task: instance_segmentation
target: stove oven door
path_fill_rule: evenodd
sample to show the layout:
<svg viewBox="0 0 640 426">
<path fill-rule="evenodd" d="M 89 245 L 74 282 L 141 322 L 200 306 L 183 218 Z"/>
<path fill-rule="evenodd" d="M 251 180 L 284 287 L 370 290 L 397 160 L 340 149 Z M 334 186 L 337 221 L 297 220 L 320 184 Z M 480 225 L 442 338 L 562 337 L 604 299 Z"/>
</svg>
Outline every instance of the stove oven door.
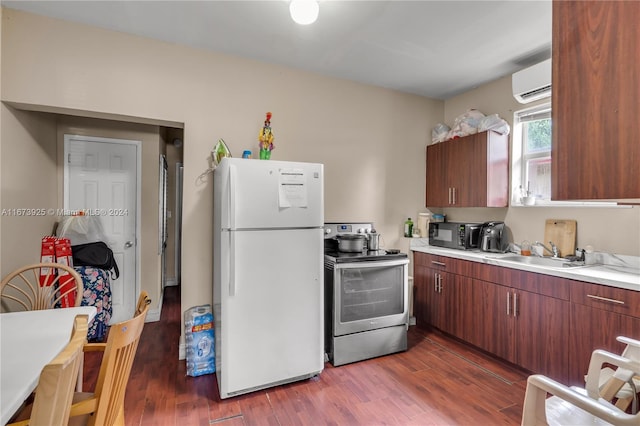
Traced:
<svg viewBox="0 0 640 426">
<path fill-rule="evenodd" d="M 334 271 L 334 279 L 333 332 L 334 336 L 338 336 L 387 327 L 408 324 L 408 259 L 368 261 L 336 264 Z"/>
</svg>

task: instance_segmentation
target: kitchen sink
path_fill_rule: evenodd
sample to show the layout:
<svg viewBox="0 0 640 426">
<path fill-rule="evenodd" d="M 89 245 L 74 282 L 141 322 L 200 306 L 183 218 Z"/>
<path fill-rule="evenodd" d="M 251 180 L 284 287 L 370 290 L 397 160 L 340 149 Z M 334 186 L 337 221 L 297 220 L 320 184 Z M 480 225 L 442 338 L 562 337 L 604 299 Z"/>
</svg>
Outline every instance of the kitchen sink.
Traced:
<svg viewBox="0 0 640 426">
<path fill-rule="evenodd" d="M 502 257 L 487 257 L 506 263 L 510 262 L 535 266 L 539 266 L 543 268 L 554 269 L 558 270 L 561 269 L 576 275 L 576 278 L 583 277 L 588 277 L 622 282 L 640 286 L 640 268 L 636 266 L 611 265 L 599 264 L 584 264 L 583 262 L 571 261 L 560 258 L 556 259 L 549 257 L 540 258 L 540 257 L 513 255 L 509 255 Z"/>
<path fill-rule="evenodd" d="M 556 258 L 544 257 L 544 258 L 529 256 L 514 255 L 498 258 L 502 261 L 514 262 L 524 264 L 540 266 L 549 267 L 561 268 L 570 266 L 574 262 L 569 262 L 568 260 L 560 258 Z"/>
</svg>

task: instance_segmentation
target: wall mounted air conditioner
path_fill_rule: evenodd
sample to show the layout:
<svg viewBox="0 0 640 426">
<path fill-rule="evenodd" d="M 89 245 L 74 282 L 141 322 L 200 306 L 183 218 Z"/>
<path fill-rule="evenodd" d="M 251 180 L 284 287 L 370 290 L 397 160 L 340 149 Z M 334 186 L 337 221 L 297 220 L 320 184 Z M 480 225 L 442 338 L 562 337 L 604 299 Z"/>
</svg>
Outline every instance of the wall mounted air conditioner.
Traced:
<svg viewBox="0 0 640 426">
<path fill-rule="evenodd" d="M 512 75 L 512 82 L 513 94 L 516 100 L 521 103 L 527 103 L 547 97 L 551 96 L 551 58 L 535 65 L 517 72 Z"/>
</svg>

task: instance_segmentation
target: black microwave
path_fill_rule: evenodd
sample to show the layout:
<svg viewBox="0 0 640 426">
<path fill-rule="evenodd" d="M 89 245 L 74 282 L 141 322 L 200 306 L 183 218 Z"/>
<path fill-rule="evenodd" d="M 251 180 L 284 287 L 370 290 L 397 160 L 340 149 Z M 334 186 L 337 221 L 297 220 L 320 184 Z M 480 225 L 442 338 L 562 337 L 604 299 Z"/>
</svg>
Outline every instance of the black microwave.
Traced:
<svg viewBox="0 0 640 426">
<path fill-rule="evenodd" d="M 429 245 L 463 250 L 479 248 L 480 230 L 483 224 L 479 223 L 444 222 L 429 222 Z"/>
</svg>

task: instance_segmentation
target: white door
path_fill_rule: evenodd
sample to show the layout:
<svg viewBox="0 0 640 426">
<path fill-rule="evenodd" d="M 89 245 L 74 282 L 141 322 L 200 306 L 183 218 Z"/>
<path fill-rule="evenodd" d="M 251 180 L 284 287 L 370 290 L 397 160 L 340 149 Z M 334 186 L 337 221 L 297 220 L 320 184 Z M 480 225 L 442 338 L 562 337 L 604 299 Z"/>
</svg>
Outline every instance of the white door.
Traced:
<svg viewBox="0 0 640 426">
<path fill-rule="evenodd" d="M 140 197 L 139 182 L 140 160 L 140 141 L 134 141 L 70 135 L 65 135 L 64 148 L 65 165 L 64 170 L 64 208 L 70 210 L 84 210 L 101 218 L 107 241 L 104 241 L 112 248 L 120 273 L 118 279 L 111 279 L 112 305 L 111 324 L 132 318 L 136 301 L 138 253 L 137 246 L 137 215 Z"/>
</svg>

